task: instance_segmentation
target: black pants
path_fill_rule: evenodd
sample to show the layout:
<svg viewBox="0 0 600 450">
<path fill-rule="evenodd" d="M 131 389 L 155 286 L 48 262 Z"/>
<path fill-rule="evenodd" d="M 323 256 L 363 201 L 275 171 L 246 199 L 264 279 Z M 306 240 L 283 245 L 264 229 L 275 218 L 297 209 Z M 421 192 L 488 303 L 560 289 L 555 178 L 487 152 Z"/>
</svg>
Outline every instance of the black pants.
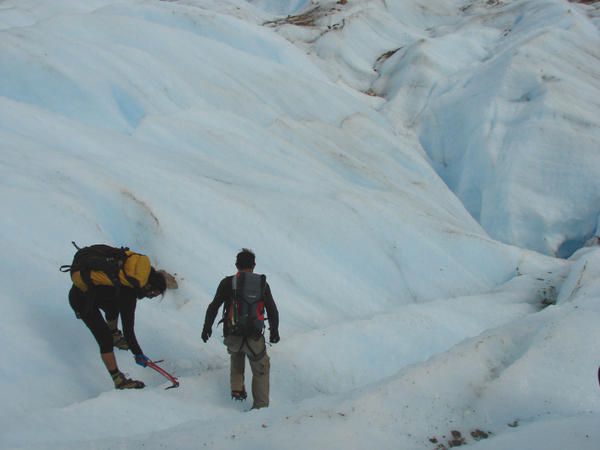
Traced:
<svg viewBox="0 0 600 450">
<path fill-rule="evenodd" d="M 106 301 L 105 296 L 99 295 L 94 296 L 95 298 L 88 298 L 87 295 L 73 285 L 69 293 L 69 302 L 77 317 L 81 319 L 89 329 L 98 343 L 100 349 L 100 353 L 109 353 L 113 351 L 113 343 L 112 332 L 107 324 L 107 320 L 117 320 L 119 314 L 118 305 L 114 302 Z M 105 312 L 105 317 L 102 316 L 101 310 Z"/>
</svg>

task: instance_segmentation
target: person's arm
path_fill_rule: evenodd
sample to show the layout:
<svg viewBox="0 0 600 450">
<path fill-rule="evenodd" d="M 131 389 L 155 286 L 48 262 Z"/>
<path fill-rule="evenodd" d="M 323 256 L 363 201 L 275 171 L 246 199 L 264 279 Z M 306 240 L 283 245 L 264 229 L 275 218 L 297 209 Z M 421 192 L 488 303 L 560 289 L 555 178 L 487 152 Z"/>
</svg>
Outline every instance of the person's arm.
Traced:
<svg viewBox="0 0 600 450">
<path fill-rule="evenodd" d="M 120 296 L 118 300 L 120 306 L 119 310 L 121 318 L 121 322 L 123 327 L 123 334 L 128 344 L 130 349 L 134 355 L 142 355 L 143 352 L 136 338 L 134 329 L 135 323 L 135 313 L 137 302 L 136 296 L 134 291 L 128 292 L 130 289 L 122 288 Z"/>
<path fill-rule="evenodd" d="M 225 277 L 220 283 L 215 294 L 213 301 L 208 305 L 203 326 L 202 338 L 205 343 L 212 334 L 212 326 L 220 308 L 230 295 L 232 290 L 229 288 L 231 284 L 231 277 Z"/>
<path fill-rule="evenodd" d="M 279 334 L 278 330 L 279 324 L 279 316 L 277 307 L 271 292 L 269 284 L 267 282 L 265 290 L 265 297 L 264 297 L 268 320 L 269 324 L 270 336 L 270 342 L 275 343 L 279 341 Z"/>
</svg>

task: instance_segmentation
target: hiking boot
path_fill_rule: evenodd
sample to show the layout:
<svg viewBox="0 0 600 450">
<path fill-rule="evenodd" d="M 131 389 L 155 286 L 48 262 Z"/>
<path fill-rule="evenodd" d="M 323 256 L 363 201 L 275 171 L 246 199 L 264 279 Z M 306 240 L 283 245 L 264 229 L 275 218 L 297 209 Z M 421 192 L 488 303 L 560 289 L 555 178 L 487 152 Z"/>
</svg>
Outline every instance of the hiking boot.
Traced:
<svg viewBox="0 0 600 450">
<path fill-rule="evenodd" d="M 250 410 L 256 410 L 264 408 L 268 407 L 265 405 L 260 406 L 258 405 L 253 405 Z"/>
<path fill-rule="evenodd" d="M 116 389 L 140 389 L 145 387 L 145 384 L 141 381 L 129 379 L 120 371 L 113 375 L 112 374 L 112 378 Z"/>
<path fill-rule="evenodd" d="M 121 350 L 129 350 L 129 346 L 121 331 L 117 329 L 112 333 L 113 341 L 113 346 Z"/>
<path fill-rule="evenodd" d="M 238 401 L 242 401 L 246 400 L 247 396 L 247 393 L 245 389 L 241 390 L 233 390 L 231 391 L 231 395 L 232 399 Z"/>
</svg>

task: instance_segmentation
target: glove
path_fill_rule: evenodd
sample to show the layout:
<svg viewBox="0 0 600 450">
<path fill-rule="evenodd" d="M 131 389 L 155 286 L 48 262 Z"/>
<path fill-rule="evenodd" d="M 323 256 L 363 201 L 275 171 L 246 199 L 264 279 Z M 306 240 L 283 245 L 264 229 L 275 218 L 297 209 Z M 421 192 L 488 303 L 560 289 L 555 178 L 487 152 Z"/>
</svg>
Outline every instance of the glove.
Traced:
<svg viewBox="0 0 600 450">
<path fill-rule="evenodd" d="M 202 332 L 201 337 L 203 341 L 204 342 L 206 343 L 211 336 L 212 332 L 211 328 L 205 327 Z"/>
<path fill-rule="evenodd" d="M 272 330 L 270 333 L 270 337 L 269 341 L 274 344 L 279 342 L 280 340 L 280 338 L 279 334 L 277 330 Z"/>
<path fill-rule="evenodd" d="M 134 356 L 135 360 L 135 362 L 139 365 L 143 367 L 147 367 L 147 363 L 151 361 L 147 356 L 143 354 L 139 354 Z"/>
</svg>

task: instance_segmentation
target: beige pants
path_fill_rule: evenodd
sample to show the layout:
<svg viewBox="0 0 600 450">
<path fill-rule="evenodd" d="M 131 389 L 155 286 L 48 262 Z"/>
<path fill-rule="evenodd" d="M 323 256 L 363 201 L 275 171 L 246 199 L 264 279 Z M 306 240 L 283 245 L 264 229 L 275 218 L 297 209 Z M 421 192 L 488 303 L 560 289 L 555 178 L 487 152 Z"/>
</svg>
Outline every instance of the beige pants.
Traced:
<svg viewBox="0 0 600 450">
<path fill-rule="evenodd" d="M 252 384 L 253 408 L 261 408 L 269 406 L 269 377 L 270 361 L 267 354 L 264 336 L 260 336 L 256 338 L 236 336 L 228 336 L 223 340 L 230 355 L 231 364 L 230 369 L 230 380 L 231 390 L 239 391 L 244 390 L 245 357 L 249 357 L 248 358 L 252 372 Z"/>
</svg>

